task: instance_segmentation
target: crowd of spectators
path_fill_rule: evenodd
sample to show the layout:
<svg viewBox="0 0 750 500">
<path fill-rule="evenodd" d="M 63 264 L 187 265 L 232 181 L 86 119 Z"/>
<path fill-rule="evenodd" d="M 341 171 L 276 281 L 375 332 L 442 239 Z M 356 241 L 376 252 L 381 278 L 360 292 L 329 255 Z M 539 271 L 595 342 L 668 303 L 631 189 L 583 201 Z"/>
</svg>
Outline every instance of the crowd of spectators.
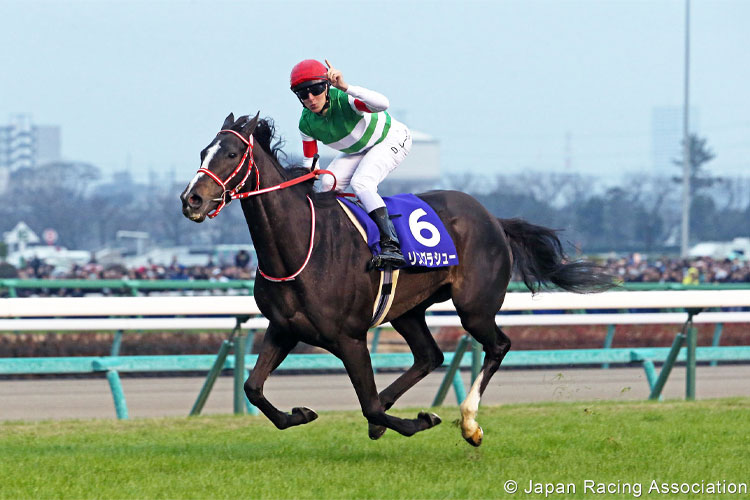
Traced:
<svg viewBox="0 0 750 500">
<path fill-rule="evenodd" d="M 83 266 L 75 264 L 69 269 L 63 269 L 48 264 L 37 258 L 33 259 L 17 270 L 17 279 L 75 279 L 98 280 L 206 280 L 213 281 L 252 280 L 255 275 L 255 268 L 252 258 L 246 250 L 240 250 L 235 256 L 233 262 L 218 264 L 210 261 L 205 265 L 184 266 L 175 259 L 168 265 L 152 263 L 133 267 L 127 267 L 121 264 L 102 265 L 93 258 Z"/>
<path fill-rule="evenodd" d="M 750 283 L 750 260 L 743 260 L 739 256 L 734 258 L 716 259 L 705 257 L 685 259 L 663 257 L 653 258 L 647 258 L 635 252 L 627 257 L 608 259 L 605 264 L 611 273 L 621 278 L 625 282 L 658 283 L 681 283 L 687 285 L 694 285 L 706 283 Z"/>
<path fill-rule="evenodd" d="M 253 279 L 255 275 L 255 265 L 250 255 L 244 251 L 239 251 L 232 263 L 216 264 L 210 262 L 206 265 L 196 266 L 184 266 L 175 260 L 169 265 L 152 264 L 130 268 L 118 264 L 106 266 L 99 264 L 94 260 L 82 266 L 76 265 L 64 273 L 37 259 L 35 259 L 16 271 L 19 279 L 90 279 L 173 280 L 201 280 L 224 281 Z M 750 261 L 738 257 L 731 259 L 715 259 L 707 257 L 684 259 L 665 257 L 647 258 L 637 252 L 628 256 L 606 259 L 603 263 L 610 273 L 619 277 L 625 282 L 698 284 L 703 283 L 750 283 Z"/>
</svg>

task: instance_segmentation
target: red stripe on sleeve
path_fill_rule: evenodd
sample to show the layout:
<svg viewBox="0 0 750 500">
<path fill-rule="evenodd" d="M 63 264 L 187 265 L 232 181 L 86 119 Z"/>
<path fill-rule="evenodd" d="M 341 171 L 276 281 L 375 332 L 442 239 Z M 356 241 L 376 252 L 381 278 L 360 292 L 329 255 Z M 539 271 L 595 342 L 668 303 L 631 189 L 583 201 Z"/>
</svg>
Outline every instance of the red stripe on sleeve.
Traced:
<svg viewBox="0 0 750 500">
<path fill-rule="evenodd" d="M 304 156 L 310 158 L 314 156 L 318 151 L 317 145 L 317 141 L 313 140 L 314 141 L 303 141 L 303 152 Z"/>
<path fill-rule="evenodd" d="M 372 113 L 372 109 L 371 111 L 364 102 L 358 99 L 354 99 L 354 103 L 356 108 L 360 111 L 369 112 L 367 113 Z"/>
</svg>

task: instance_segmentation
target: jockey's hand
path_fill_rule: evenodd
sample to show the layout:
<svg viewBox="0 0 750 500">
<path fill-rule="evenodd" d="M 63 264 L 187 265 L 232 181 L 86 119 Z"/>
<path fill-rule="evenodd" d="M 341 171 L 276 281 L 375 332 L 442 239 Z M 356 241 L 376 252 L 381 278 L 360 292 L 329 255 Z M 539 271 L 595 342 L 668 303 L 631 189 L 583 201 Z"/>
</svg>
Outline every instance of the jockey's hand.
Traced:
<svg viewBox="0 0 750 500">
<path fill-rule="evenodd" d="M 325 62 L 328 67 L 327 78 L 332 85 L 337 88 L 345 92 L 348 88 L 348 84 L 344 80 L 341 71 L 337 69 L 333 68 L 327 59 L 325 59 Z"/>
</svg>

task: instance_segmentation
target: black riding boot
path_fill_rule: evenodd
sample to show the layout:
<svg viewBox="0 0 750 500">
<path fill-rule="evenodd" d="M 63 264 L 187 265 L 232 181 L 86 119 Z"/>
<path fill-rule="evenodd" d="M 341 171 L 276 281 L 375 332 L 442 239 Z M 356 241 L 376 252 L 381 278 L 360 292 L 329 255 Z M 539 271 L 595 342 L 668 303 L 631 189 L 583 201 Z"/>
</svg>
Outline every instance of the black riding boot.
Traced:
<svg viewBox="0 0 750 500">
<path fill-rule="evenodd" d="M 385 206 L 371 211 L 369 215 L 375 222 L 378 227 L 380 234 L 380 239 L 381 253 L 373 258 L 371 262 L 372 267 L 383 270 L 387 265 L 395 268 L 407 266 L 400 249 L 400 244 L 395 229 Z"/>
</svg>

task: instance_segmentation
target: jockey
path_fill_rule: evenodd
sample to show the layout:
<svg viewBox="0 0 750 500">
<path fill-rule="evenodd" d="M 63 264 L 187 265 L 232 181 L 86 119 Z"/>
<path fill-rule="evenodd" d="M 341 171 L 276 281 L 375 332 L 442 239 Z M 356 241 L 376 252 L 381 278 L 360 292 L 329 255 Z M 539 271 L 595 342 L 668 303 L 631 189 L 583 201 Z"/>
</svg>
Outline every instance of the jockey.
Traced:
<svg viewBox="0 0 750 500">
<path fill-rule="evenodd" d="M 388 99 L 380 93 L 345 83 L 340 70 L 333 68 L 326 59 L 328 68 L 318 61 L 307 59 L 292 68 L 290 79 L 291 88 L 304 107 L 299 123 L 299 127 L 303 142 L 304 166 L 311 168 L 316 154 L 318 140 L 340 152 L 327 168 L 336 175 L 337 189 L 343 191 L 350 185 L 369 215 L 375 221 L 380 233 L 381 253 L 372 259 L 372 263 L 375 268 L 406 266 L 395 230 L 383 200 L 377 192 L 377 185 L 402 162 L 410 150 L 412 142 L 410 131 L 405 125 L 392 118 L 386 110 L 389 105 Z M 333 187 L 334 177 L 326 176 L 321 179 L 321 191 L 328 191 Z"/>
</svg>

